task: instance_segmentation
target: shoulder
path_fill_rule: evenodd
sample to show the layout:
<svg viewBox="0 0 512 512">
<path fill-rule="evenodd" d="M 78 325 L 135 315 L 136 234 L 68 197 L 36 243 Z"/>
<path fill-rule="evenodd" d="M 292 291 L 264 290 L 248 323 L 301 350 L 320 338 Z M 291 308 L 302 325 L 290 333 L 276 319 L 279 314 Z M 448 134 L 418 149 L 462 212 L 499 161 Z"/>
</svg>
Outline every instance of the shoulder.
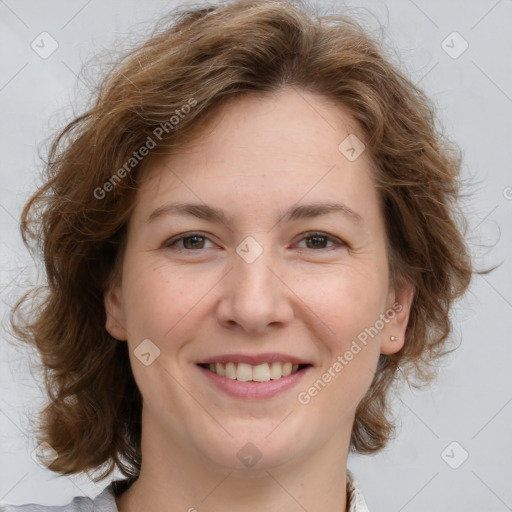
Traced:
<svg viewBox="0 0 512 512">
<path fill-rule="evenodd" d="M 119 482 L 113 482 L 103 489 L 101 493 L 97 495 L 94 499 L 84 496 L 75 497 L 69 504 L 61 506 L 46 506 L 37 504 L 9 505 L 0 505 L 0 512 L 94 512 L 118 512 L 115 497 L 115 489 L 119 487 Z"/>
<path fill-rule="evenodd" d="M 69 504 L 61 506 L 48 506 L 31 503 L 30 504 L 16 505 L 0 505 L 0 512 L 88 512 L 93 510 L 93 502 L 90 498 L 81 496 L 83 497 L 75 497 Z"/>
</svg>

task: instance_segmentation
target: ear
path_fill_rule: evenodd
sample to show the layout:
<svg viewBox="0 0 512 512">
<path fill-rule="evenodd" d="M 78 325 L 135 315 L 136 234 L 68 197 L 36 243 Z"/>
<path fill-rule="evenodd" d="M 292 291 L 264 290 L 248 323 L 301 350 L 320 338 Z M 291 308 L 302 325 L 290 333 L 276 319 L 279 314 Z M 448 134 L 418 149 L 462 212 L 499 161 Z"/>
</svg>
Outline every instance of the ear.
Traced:
<svg viewBox="0 0 512 512">
<path fill-rule="evenodd" d="M 105 292 L 104 297 L 104 303 L 106 314 L 106 323 L 105 327 L 108 333 L 115 338 L 121 341 L 127 341 L 127 332 L 126 332 L 124 315 L 122 307 L 122 294 L 120 286 L 115 286 Z"/>
<path fill-rule="evenodd" d="M 387 355 L 393 354 L 399 352 L 403 347 L 405 343 L 405 334 L 409 319 L 410 312 L 414 295 L 414 288 L 412 284 L 407 283 L 401 287 L 399 292 L 392 291 L 389 296 L 388 308 L 386 314 L 388 320 L 382 333 L 381 349 L 381 353 Z M 391 336 L 398 338 L 392 341 Z"/>
</svg>

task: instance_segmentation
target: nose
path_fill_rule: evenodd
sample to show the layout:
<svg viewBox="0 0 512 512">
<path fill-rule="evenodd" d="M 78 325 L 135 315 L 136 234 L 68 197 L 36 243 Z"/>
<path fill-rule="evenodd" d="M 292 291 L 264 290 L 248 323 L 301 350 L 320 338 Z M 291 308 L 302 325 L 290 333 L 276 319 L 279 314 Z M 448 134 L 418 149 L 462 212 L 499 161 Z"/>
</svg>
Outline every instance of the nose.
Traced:
<svg viewBox="0 0 512 512">
<path fill-rule="evenodd" d="M 280 274 L 281 265 L 279 265 L 275 257 L 270 250 L 264 250 L 258 258 L 251 262 L 246 261 L 237 253 L 233 253 L 233 265 L 232 269 L 221 282 L 221 297 L 217 310 L 217 317 L 220 324 L 232 329 L 237 327 L 251 334 L 261 334 L 267 332 L 272 326 L 275 328 L 286 325 L 293 317 L 292 299 L 293 295 L 290 286 Z"/>
</svg>

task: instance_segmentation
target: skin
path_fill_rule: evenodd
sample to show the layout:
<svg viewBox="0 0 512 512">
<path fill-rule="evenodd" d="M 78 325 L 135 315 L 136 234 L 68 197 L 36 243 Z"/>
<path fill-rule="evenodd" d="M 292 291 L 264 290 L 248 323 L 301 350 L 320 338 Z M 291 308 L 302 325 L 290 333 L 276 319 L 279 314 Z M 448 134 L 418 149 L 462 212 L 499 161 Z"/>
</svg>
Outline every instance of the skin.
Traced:
<svg viewBox="0 0 512 512">
<path fill-rule="evenodd" d="M 105 294 L 108 333 L 120 340 L 127 340 L 134 377 L 143 397 L 142 466 L 139 479 L 116 500 L 120 512 L 150 511 L 223 510 L 303 512 L 346 510 L 346 464 L 356 407 L 370 386 L 381 353 L 390 354 L 402 349 L 413 293 L 411 286 L 399 292 L 389 288 L 384 225 L 366 151 L 352 163 L 337 148 L 350 132 L 364 138 L 350 114 L 322 96 L 294 88 L 284 88 L 272 94 L 242 96 L 225 105 L 199 132 L 196 141 L 185 150 L 153 160 L 137 193 L 136 207 L 130 220 L 121 281 Z M 298 385 L 270 399 L 236 399 L 214 388 L 195 366 L 202 358 L 233 352 L 244 353 L 282 352 L 304 358 L 314 365 Z M 297 394 L 309 388 L 351 345 L 359 333 L 373 324 L 397 301 L 402 308 L 306 406 L 298 401 Z M 225 210 L 229 221 L 224 223 L 188 216 L 162 215 L 149 223 L 145 221 L 156 208 L 172 201 L 203 203 Z M 286 222 L 279 219 L 289 206 L 329 201 L 343 202 L 363 217 L 357 224 L 339 212 Z M 248 235 L 255 239 L 264 252 L 249 264 L 235 250 Z M 147 338 L 159 348 L 160 356 L 146 367 L 133 352 Z M 250 440 L 262 456 L 253 467 L 245 467 L 236 454 Z M 199 231 L 208 236 L 165 246 L 173 236 Z M 335 239 L 310 239 L 310 231 L 319 231 Z"/>
</svg>

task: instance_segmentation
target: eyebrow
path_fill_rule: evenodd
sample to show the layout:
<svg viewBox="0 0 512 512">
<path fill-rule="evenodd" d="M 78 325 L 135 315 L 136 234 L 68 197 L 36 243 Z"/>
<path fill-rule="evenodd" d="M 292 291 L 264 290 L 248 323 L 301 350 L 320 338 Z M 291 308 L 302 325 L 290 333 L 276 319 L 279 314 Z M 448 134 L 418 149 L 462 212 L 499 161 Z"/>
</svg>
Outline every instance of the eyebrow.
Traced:
<svg viewBox="0 0 512 512">
<path fill-rule="evenodd" d="M 164 215 L 170 215 L 193 216 L 205 220 L 227 224 L 229 223 L 228 215 L 223 210 L 199 203 L 169 203 L 155 209 L 149 216 L 146 222 L 149 223 Z M 314 203 L 302 205 L 294 205 L 287 209 L 281 217 L 286 222 L 307 218 L 313 218 L 334 213 L 341 213 L 348 219 L 359 225 L 363 220 L 362 216 L 343 203 L 335 202 L 329 202 L 327 203 Z"/>
</svg>

